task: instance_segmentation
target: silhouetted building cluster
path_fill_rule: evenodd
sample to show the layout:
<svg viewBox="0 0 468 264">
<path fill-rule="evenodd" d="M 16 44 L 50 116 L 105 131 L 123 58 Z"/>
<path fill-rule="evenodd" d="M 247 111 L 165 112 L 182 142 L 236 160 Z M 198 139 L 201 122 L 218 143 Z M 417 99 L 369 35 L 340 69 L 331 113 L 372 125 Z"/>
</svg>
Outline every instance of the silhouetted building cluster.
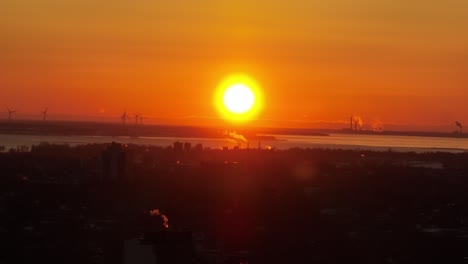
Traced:
<svg viewBox="0 0 468 264">
<path fill-rule="evenodd" d="M 184 143 L 177 144 L 180 148 L 129 145 L 125 146 L 116 143 L 79 146 L 53 145 L 43 143 L 33 147 L 29 151 L 0 153 L 0 222 L 1 246 L 0 263 L 29 263 L 33 262 L 62 263 L 201 263 L 462 263 L 467 256 L 468 230 L 468 177 L 468 153 L 409 153 L 314 149 L 267 150 L 257 149 L 205 149 L 195 146 L 189 150 Z"/>
<path fill-rule="evenodd" d="M 192 149 L 192 144 L 189 142 L 181 142 L 177 141 L 173 143 L 173 148 L 174 150 L 179 152 L 182 151 L 191 151 Z M 203 146 L 202 144 L 198 144 L 193 148 L 198 151 L 199 151 L 203 150 Z"/>
</svg>

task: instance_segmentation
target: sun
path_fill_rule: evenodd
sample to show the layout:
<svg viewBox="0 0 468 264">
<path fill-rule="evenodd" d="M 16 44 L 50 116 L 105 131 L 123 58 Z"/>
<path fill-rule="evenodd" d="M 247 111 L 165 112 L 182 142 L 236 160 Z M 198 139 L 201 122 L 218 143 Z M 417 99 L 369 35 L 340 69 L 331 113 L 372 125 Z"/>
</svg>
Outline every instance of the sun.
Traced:
<svg viewBox="0 0 468 264">
<path fill-rule="evenodd" d="M 246 121 L 255 119 L 263 107 L 263 96 L 259 85 L 254 79 L 244 74 L 232 74 L 227 77 L 221 82 L 216 91 L 214 101 L 215 106 L 223 119 L 230 121 Z"/>
<path fill-rule="evenodd" d="M 227 88 L 227 89 L 224 93 L 223 98 L 223 102 L 226 108 L 233 113 L 237 114 L 241 114 L 246 112 L 250 110 L 253 106 L 255 102 L 255 96 L 251 89 L 244 84 L 240 83 L 241 84 L 234 84 Z"/>
</svg>

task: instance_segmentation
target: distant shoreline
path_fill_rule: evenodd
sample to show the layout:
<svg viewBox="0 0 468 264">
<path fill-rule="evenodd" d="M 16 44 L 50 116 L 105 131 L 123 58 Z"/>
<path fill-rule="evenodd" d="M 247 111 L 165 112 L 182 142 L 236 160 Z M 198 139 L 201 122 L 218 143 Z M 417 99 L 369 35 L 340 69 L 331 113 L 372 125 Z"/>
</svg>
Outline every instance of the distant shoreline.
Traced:
<svg viewBox="0 0 468 264">
<path fill-rule="evenodd" d="M 468 138 L 468 134 L 445 133 L 437 132 L 411 131 L 381 131 L 377 132 L 369 130 L 361 130 L 357 131 L 346 129 L 321 129 L 287 128 L 241 128 L 237 129 L 232 127 L 223 128 L 219 127 L 205 127 L 145 124 L 136 126 L 132 123 L 125 126 L 119 123 L 108 123 L 69 121 L 46 121 L 24 120 L 16 120 L 11 122 L 5 121 L 0 121 L 0 134 L 13 135 L 33 135 L 56 136 L 118 136 L 141 137 L 174 137 L 225 138 L 224 131 L 235 131 L 249 140 L 277 140 L 275 136 L 283 134 L 291 135 L 314 136 L 328 136 L 331 134 L 341 134 L 401 136 L 430 137 L 453 138 Z"/>
<path fill-rule="evenodd" d="M 343 130 L 339 130 L 333 133 L 342 134 L 347 134 L 370 135 L 384 135 L 389 136 L 393 135 L 398 136 L 406 136 L 427 137 L 432 137 L 455 138 L 468 138 L 468 134 L 450 133 L 435 132 L 413 131 L 381 131 L 363 130 L 359 130 L 357 131 L 345 129 Z"/>
<path fill-rule="evenodd" d="M 243 136 L 250 141 L 266 140 L 273 141 L 277 138 L 272 134 L 281 134 L 282 129 L 241 128 L 237 129 L 232 127 L 223 128 L 219 127 L 205 127 L 183 126 L 159 125 L 140 125 L 129 124 L 125 126 L 118 123 L 105 123 L 66 121 L 34 121 L 20 120 L 22 121 L 0 122 L 0 134 L 11 135 L 33 135 L 56 136 L 105 136 L 118 137 L 125 136 L 137 138 L 140 137 L 178 137 L 182 138 L 187 137 L 210 138 L 229 138 L 225 132 L 228 131 L 234 131 Z M 292 129 L 288 129 L 288 134 L 297 135 L 322 136 L 330 136 L 327 133 L 314 131 L 305 131 Z"/>
</svg>

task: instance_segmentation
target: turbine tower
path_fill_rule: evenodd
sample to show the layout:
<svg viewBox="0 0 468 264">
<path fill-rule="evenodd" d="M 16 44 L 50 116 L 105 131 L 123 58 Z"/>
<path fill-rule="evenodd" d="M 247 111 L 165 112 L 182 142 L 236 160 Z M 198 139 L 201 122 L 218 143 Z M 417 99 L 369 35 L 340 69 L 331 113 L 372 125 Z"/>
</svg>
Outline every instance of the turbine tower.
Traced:
<svg viewBox="0 0 468 264">
<path fill-rule="evenodd" d="M 126 121 L 129 117 L 127 114 L 126 110 L 124 110 L 124 112 L 120 118 L 122 121 L 122 125 L 125 126 L 126 126 Z"/>
<path fill-rule="evenodd" d="M 15 110 L 13 110 L 8 107 L 7 106 L 8 114 L 8 121 L 11 121 L 12 115 L 12 114 L 18 112 Z"/>
<path fill-rule="evenodd" d="M 140 121 L 140 125 L 143 125 L 143 119 L 147 117 L 144 117 L 140 112 L 139 117 Z"/>
<path fill-rule="evenodd" d="M 456 121 L 455 120 L 455 125 L 457 128 L 456 132 L 462 134 L 463 132 L 463 127 L 461 123 L 462 122 Z"/>
<path fill-rule="evenodd" d="M 138 124 L 139 116 L 140 118 L 140 113 L 135 113 L 134 116 L 135 122 L 135 126 L 139 125 Z"/>
<path fill-rule="evenodd" d="M 43 117 L 42 118 L 44 122 L 48 116 L 48 107 L 47 107 L 42 111 L 41 112 Z"/>
</svg>

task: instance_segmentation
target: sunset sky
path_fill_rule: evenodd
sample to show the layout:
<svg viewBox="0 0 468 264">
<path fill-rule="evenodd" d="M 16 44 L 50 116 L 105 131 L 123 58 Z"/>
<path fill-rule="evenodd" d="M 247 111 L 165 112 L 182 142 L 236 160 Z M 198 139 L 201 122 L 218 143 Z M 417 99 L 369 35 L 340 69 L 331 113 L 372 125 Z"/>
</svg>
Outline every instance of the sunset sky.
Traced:
<svg viewBox="0 0 468 264">
<path fill-rule="evenodd" d="M 413 129 L 452 130 L 451 125 L 456 119 L 468 125 L 468 0 L 411 0 L 332 0 L 324 1 L 302 0 L 237 0 L 233 1 L 207 0 L 188 1 L 176 0 L 113 0 L 3 0 L 0 5 L 0 94 L 1 118 L 7 117 L 5 105 L 18 110 L 17 118 L 39 118 L 39 112 L 48 105 L 51 118 L 87 119 L 119 122 L 118 118 L 125 108 L 131 113 L 140 112 L 149 118 L 147 122 L 186 125 L 214 125 L 223 124 L 211 102 L 217 85 L 231 73 L 242 72 L 256 79 L 262 86 L 265 104 L 256 125 L 299 127 L 342 127 L 351 114 L 361 115 L 367 124 L 380 119 L 385 125 Z"/>
</svg>

